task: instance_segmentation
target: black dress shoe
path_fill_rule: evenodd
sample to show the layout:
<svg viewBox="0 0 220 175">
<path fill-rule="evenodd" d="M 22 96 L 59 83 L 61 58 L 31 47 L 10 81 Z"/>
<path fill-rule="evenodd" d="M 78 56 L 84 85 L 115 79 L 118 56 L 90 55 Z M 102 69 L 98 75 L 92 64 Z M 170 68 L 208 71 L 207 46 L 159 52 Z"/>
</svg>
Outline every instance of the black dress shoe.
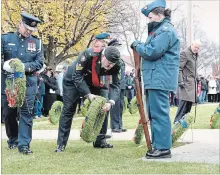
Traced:
<svg viewBox="0 0 220 175">
<path fill-rule="evenodd" d="M 93 147 L 96 148 L 113 148 L 113 145 L 107 143 L 97 144 L 96 145 L 93 141 Z"/>
<path fill-rule="evenodd" d="M 62 146 L 58 145 L 54 152 L 63 152 L 65 150 L 65 146 L 61 145 Z"/>
<path fill-rule="evenodd" d="M 172 156 L 171 155 L 171 151 L 169 150 L 161 150 L 153 149 L 155 150 L 149 151 L 146 153 L 146 158 L 149 159 L 156 159 L 167 158 L 171 158 Z"/>
<path fill-rule="evenodd" d="M 123 129 L 122 127 L 121 132 L 126 132 L 128 130 L 124 128 Z"/>
<path fill-rule="evenodd" d="M 111 137 L 111 135 L 105 135 L 105 139 L 110 139 Z"/>
<path fill-rule="evenodd" d="M 121 133 L 123 131 L 120 129 L 112 129 L 112 132 L 115 133 Z"/>
<path fill-rule="evenodd" d="M 19 152 L 25 155 L 28 155 L 34 153 L 28 148 L 21 148 L 23 149 L 19 149 Z"/>
<path fill-rule="evenodd" d="M 16 149 L 17 147 L 17 145 L 15 144 L 11 145 L 8 145 L 8 149 Z"/>
</svg>

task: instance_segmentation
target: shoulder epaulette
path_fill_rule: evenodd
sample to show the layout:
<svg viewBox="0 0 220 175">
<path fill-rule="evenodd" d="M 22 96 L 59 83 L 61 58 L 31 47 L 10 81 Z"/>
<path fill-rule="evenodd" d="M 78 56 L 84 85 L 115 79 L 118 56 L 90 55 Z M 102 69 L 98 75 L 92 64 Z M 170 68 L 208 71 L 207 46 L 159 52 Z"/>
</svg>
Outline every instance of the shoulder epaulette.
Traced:
<svg viewBox="0 0 220 175">
<path fill-rule="evenodd" d="M 9 32 L 1 34 L 2 35 L 6 35 L 11 34 L 16 32 Z"/>
</svg>

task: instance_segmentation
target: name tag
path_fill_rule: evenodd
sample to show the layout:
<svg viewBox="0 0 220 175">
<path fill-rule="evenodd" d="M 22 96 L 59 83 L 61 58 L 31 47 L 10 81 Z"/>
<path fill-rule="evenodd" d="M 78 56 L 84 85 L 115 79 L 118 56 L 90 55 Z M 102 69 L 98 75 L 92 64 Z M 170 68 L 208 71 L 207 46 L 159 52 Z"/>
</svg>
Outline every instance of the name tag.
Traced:
<svg viewBox="0 0 220 175">
<path fill-rule="evenodd" d="M 13 43 L 8 43 L 8 45 L 15 46 L 15 44 Z"/>
</svg>

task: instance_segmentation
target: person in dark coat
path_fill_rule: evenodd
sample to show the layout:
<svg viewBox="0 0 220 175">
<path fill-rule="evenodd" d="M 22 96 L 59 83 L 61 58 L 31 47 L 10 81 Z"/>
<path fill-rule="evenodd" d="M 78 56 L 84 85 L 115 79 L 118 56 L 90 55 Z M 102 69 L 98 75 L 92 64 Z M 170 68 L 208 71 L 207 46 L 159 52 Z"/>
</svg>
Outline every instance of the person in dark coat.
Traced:
<svg viewBox="0 0 220 175">
<path fill-rule="evenodd" d="M 179 120 L 183 118 L 183 116 L 191 111 L 192 104 L 196 102 L 197 100 L 197 82 L 196 77 L 197 79 L 197 63 L 198 53 L 200 49 L 201 44 L 199 40 L 196 40 L 192 42 L 191 46 L 182 51 L 180 57 L 179 75 L 178 82 L 179 86 L 178 90 L 178 94 L 179 100 L 180 100 L 179 105 L 174 122 L 175 123 L 179 121 Z"/>
<path fill-rule="evenodd" d="M 180 42 L 176 32 L 173 26 L 170 21 L 171 13 L 171 9 L 165 9 L 166 5 L 166 0 L 156 0 L 144 7 L 141 11 L 151 21 L 148 24 L 148 36 L 147 41 L 143 43 L 139 41 L 134 41 L 130 47 L 135 50 L 142 59 L 142 71 L 144 86 L 146 94 L 146 102 L 151 126 L 152 140 L 153 150 L 146 153 L 146 158 L 150 159 L 159 158 L 171 158 L 171 153 L 170 149 L 172 145 L 171 132 L 171 123 L 169 114 L 170 110 L 169 99 L 169 91 L 175 91 L 177 87 L 180 47 Z"/>
<path fill-rule="evenodd" d="M 208 86 L 207 83 L 206 79 L 202 76 L 201 79 L 201 92 L 199 98 L 199 102 L 200 104 L 204 104 L 205 100 L 205 95 L 206 97 L 208 87 L 206 86 Z"/>
<path fill-rule="evenodd" d="M 13 149 L 18 148 L 19 152 L 27 155 L 33 153 L 30 149 L 30 143 L 32 139 L 33 113 L 34 106 L 35 96 L 37 92 L 37 79 L 36 72 L 43 67 L 44 58 L 43 51 L 43 47 L 42 43 L 40 39 L 32 35 L 32 32 L 36 31 L 38 25 L 41 21 L 37 18 L 27 13 L 23 12 L 21 14 L 22 18 L 20 23 L 16 32 L 11 32 L 1 35 L 1 59 L 2 63 L 1 80 L 1 86 L 2 102 L 4 107 L 2 112 L 5 117 L 5 121 L 6 133 L 8 137 L 8 148 Z M 18 58 L 23 64 L 25 72 L 26 78 L 26 94 L 23 106 L 19 108 L 9 108 L 7 98 L 5 92 L 5 88 L 6 86 L 5 81 L 8 74 L 12 74 L 16 75 L 13 68 L 9 65 L 12 58 Z M 17 119 L 20 119 L 18 124 Z"/>
<path fill-rule="evenodd" d="M 114 107 L 110 110 L 111 124 L 112 133 L 113 132 L 118 133 L 122 132 L 126 132 L 128 130 L 124 128 L 123 127 L 122 116 L 124 105 L 124 98 L 126 90 L 126 86 L 125 71 L 125 64 L 123 60 L 121 60 L 121 68 L 120 72 L 121 76 L 120 83 L 120 95 L 118 99 L 115 103 Z M 119 49 L 121 45 L 121 44 L 118 39 L 112 39 L 108 44 L 108 46 L 114 46 L 118 48 Z"/>
<path fill-rule="evenodd" d="M 43 82 L 45 85 L 45 93 L 43 107 L 44 107 L 43 114 L 46 118 L 47 117 L 49 113 L 49 109 L 50 110 L 53 103 L 57 100 L 57 96 L 56 92 L 58 89 L 58 85 L 51 69 L 49 68 L 47 68 L 46 74 L 42 74 Z"/>
<path fill-rule="evenodd" d="M 108 112 L 115 104 L 119 96 L 120 88 L 120 79 L 119 75 L 121 67 L 120 58 L 120 53 L 117 48 L 111 46 L 107 46 L 109 47 L 99 50 L 95 50 L 95 48 L 91 48 L 87 49 L 80 53 L 80 54 L 76 61 L 71 64 L 68 68 L 64 76 L 63 85 L 63 102 L 64 104 L 60 118 L 59 125 L 57 144 L 56 152 L 61 152 L 65 150 L 69 136 L 71 128 L 72 123 L 72 119 L 76 111 L 77 103 L 80 97 L 80 96 L 88 98 L 91 101 L 95 99 L 97 95 L 103 96 L 108 100 L 102 108 L 103 111 L 107 112 L 102 128 L 94 143 L 93 142 L 93 147 L 98 148 L 113 148 L 113 145 L 106 143 L 106 135 L 108 124 Z"/>
</svg>

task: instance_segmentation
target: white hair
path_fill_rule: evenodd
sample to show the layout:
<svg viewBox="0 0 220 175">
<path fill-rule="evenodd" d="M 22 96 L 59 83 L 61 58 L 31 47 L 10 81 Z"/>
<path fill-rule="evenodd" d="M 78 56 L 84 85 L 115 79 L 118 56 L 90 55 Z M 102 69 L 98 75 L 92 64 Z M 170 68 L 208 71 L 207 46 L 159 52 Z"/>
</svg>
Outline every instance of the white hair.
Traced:
<svg viewBox="0 0 220 175">
<path fill-rule="evenodd" d="M 192 45 L 196 45 L 194 44 L 201 46 L 201 41 L 198 39 L 196 39 L 192 41 Z"/>
</svg>

